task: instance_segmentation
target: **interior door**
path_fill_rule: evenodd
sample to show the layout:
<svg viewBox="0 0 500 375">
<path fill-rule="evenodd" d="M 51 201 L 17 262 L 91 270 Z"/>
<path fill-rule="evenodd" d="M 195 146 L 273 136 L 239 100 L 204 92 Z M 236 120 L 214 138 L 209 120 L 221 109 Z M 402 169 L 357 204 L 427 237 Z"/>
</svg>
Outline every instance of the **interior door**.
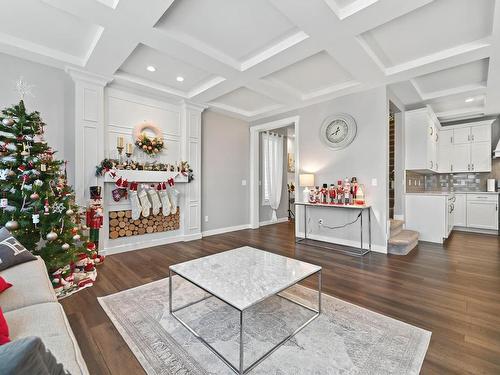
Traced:
<svg viewBox="0 0 500 375">
<path fill-rule="evenodd" d="M 459 172 L 468 172 L 470 165 L 470 144 L 453 144 L 453 150 L 452 167 L 454 173 Z"/>
<path fill-rule="evenodd" d="M 453 142 L 455 144 L 463 144 L 470 143 L 470 127 L 465 127 L 463 128 L 457 128 L 452 131 L 454 131 Z"/>
<path fill-rule="evenodd" d="M 491 146 L 490 142 L 481 142 L 479 143 L 473 143 L 470 145 L 471 155 L 471 170 L 475 172 L 491 172 Z"/>
</svg>

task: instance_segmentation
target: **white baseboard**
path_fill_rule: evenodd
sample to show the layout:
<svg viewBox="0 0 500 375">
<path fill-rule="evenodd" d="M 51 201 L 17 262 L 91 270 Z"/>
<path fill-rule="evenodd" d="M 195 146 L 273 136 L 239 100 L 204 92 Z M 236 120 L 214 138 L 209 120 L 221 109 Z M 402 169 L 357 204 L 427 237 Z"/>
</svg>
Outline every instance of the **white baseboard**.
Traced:
<svg viewBox="0 0 500 375">
<path fill-rule="evenodd" d="M 330 243 L 352 247 L 359 248 L 361 242 L 356 240 L 351 240 L 327 236 L 308 233 L 310 234 L 307 235 L 308 239 L 316 240 Z M 372 243 L 372 251 L 380 253 L 387 254 L 387 246 L 376 245 Z M 304 232 L 298 232 L 296 237 L 304 238 Z M 368 243 L 367 238 L 364 242 L 364 248 L 368 250 Z"/>
<path fill-rule="evenodd" d="M 201 233 L 196 233 L 198 234 L 182 235 L 169 237 L 146 241 L 134 242 L 116 246 L 111 246 L 100 250 L 100 255 L 110 255 L 152 247 L 157 246 L 178 242 L 185 242 L 199 239 L 203 238 Z"/>
<path fill-rule="evenodd" d="M 498 235 L 498 231 L 496 230 L 485 229 L 473 228 L 457 226 L 454 226 L 453 229 L 455 231 L 459 231 L 472 233 L 489 234 L 494 235 Z"/>
<path fill-rule="evenodd" d="M 245 224 L 241 225 L 235 226 L 221 228 L 204 231 L 202 232 L 202 236 L 204 237 L 231 232 L 236 231 L 242 230 L 250 228 L 250 224 Z"/>
<path fill-rule="evenodd" d="M 260 226 L 265 226 L 280 223 L 286 222 L 288 221 L 288 217 L 284 217 L 282 218 L 278 218 L 277 221 L 274 221 L 270 220 L 264 221 L 259 223 Z"/>
</svg>

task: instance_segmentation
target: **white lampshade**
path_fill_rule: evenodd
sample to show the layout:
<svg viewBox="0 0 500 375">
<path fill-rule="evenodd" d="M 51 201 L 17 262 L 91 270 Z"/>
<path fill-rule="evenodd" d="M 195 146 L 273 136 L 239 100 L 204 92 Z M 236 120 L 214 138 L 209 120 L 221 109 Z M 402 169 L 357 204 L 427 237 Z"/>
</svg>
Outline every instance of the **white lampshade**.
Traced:
<svg viewBox="0 0 500 375">
<path fill-rule="evenodd" d="M 300 174 L 299 177 L 299 186 L 303 187 L 314 186 L 314 174 Z"/>
</svg>

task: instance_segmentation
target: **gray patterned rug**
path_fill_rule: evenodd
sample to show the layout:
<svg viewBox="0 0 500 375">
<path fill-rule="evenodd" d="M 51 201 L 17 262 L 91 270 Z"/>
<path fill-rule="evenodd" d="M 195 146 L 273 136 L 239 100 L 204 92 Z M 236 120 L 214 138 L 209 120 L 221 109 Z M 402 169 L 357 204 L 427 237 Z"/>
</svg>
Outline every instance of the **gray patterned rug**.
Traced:
<svg viewBox="0 0 500 375">
<path fill-rule="evenodd" d="M 253 370 L 251 374 L 269 375 L 372 374 L 418 374 L 425 356 L 430 339 L 430 332 L 323 294 L 323 310 L 320 316 Z M 169 374 L 233 374 L 231 370 L 168 313 L 168 278 L 101 298 L 99 302 L 145 370 L 148 375 Z M 273 297 L 250 309 L 245 317 L 244 345 L 246 366 L 264 353 L 314 314 L 280 297 Z M 204 338 L 234 363 L 238 363 L 239 319 L 235 310 L 213 297 L 178 312 L 182 319 L 186 321 Z M 206 296 L 203 291 L 175 276 L 174 281 L 174 301 L 180 305 Z M 316 304 L 317 292 L 301 286 L 294 286 L 285 292 L 288 296 L 308 305 Z"/>
</svg>

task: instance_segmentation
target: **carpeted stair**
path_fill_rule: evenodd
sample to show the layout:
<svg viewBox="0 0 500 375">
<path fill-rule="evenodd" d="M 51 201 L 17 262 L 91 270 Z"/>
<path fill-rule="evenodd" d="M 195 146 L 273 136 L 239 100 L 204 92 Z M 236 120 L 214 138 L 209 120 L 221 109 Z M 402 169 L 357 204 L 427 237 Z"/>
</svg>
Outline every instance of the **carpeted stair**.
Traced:
<svg viewBox="0 0 500 375">
<path fill-rule="evenodd" d="M 388 241 L 388 251 L 390 254 L 401 255 L 406 255 L 417 246 L 418 242 L 419 233 L 415 231 L 403 229 L 404 221 L 400 220 L 394 220 L 390 219 L 390 237 Z"/>
</svg>

